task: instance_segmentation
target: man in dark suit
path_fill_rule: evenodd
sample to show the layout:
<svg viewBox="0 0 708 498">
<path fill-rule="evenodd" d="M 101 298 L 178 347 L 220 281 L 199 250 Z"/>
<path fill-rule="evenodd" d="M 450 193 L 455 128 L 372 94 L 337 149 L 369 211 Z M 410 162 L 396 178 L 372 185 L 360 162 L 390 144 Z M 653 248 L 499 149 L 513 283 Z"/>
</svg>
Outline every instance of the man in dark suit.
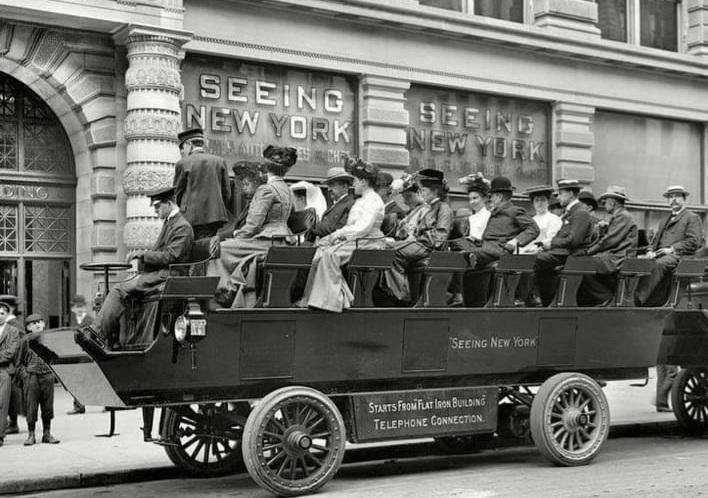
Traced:
<svg viewBox="0 0 708 498">
<path fill-rule="evenodd" d="M 205 152 L 203 132 L 199 127 L 181 132 L 178 137 L 184 157 L 178 161 L 175 167 L 174 185 L 176 202 L 194 231 L 195 240 L 213 236 L 221 226 L 227 223 L 231 217 L 228 207 L 231 201 L 232 194 L 226 162 L 222 158 Z"/>
<path fill-rule="evenodd" d="M 354 178 L 350 175 L 341 167 L 334 167 L 327 170 L 327 175 L 324 181 L 329 191 L 332 204 L 322 215 L 321 219 L 313 224 L 309 229 L 306 235 L 307 240 L 314 242 L 317 238 L 326 236 L 345 225 L 351 208 L 355 201 L 354 197 L 349 191 L 352 185 Z"/>
<path fill-rule="evenodd" d="M 376 191 L 384 202 L 384 218 L 381 227 L 382 233 L 387 236 L 393 236 L 399 221 L 404 218 L 405 212 L 392 197 L 393 193 L 392 185 L 393 183 L 393 176 L 386 172 L 379 172 L 377 179 L 377 184 Z"/>
<path fill-rule="evenodd" d="M 93 324 L 93 316 L 88 313 L 88 309 L 87 302 L 84 296 L 76 294 L 71 298 L 71 317 L 70 326 L 74 328 L 84 327 Z M 75 398 L 73 398 L 73 409 L 67 412 L 68 415 L 82 414 L 85 413 L 85 406 Z"/>
<path fill-rule="evenodd" d="M 180 211 L 174 200 L 174 187 L 157 190 L 150 195 L 151 202 L 157 214 L 164 223 L 153 250 L 140 250 L 132 256 L 140 259 L 143 267 L 142 272 L 136 277 L 120 283 L 109 292 L 96 320 L 97 326 L 96 331 L 113 345 L 121 336 L 121 317 L 125 310 L 125 299 L 129 297 L 141 297 L 157 291 L 169 275 L 169 265 L 188 262 L 194 238 L 192 228 Z"/>
<path fill-rule="evenodd" d="M 6 434 L 16 434 L 20 432 L 18 421 L 18 415 L 25 415 L 24 385 L 24 374 L 16 369 L 15 373 L 11 375 L 12 380 L 11 395 L 9 410 L 9 421 L 6 430 Z M 17 296 L 9 294 L 1 294 L 0 301 L 4 302 L 10 306 L 10 311 L 6 318 L 6 322 L 17 329 L 21 340 L 24 334 L 24 329 L 18 317 L 21 313 L 19 312 Z M 27 346 L 21 341 L 15 359 L 15 365 L 19 366 L 27 353 Z"/>
<path fill-rule="evenodd" d="M 581 305 L 608 305 L 613 297 L 617 279 L 616 275 L 624 261 L 630 252 L 636 249 L 638 233 L 638 228 L 632 217 L 625 208 L 625 202 L 629 200 L 623 187 L 617 186 L 610 186 L 607 191 L 599 197 L 598 201 L 604 205 L 605 210 L 609 215 L 609 220 L 598 222 L 598 238 L 587 248 L 587 255 L 593 256 L 597 261 L 597 274 L 584 276 L 582 285 L 579 291 L 578 301 Z"/>
<path fill-rule="evenodd" d="M 578 199 L 581 186 L 577 180 L 557 180 L 560 201 L 565 210 L 561 217 L 563 224 L 555 237 L 551 239 L 550 243 L 545 243 L 542 252 L 536 257 L 535 274 L 541 300 L 544 306 L 548 306 L 552 300 L 555 290 L 555 267 L 564 264 L 569 255 L 580 255 L 584 254 L 590 242 L 592 230 L 590 213 Z"/>
<path fill-rule="evenodd" d="M 6 320 L 11 311 L 10 304 L 0 301 L 0 446 L 4 445 L 4 438 L 6 434 L 6 428 L 8 412 L 10 402 L 11 386 L 12 382 L 11 377 L 15 372 L 16 367 L 15 362 L 16 357 L 20 344 L 19 330 L 6 321 Z"/>
</svg>

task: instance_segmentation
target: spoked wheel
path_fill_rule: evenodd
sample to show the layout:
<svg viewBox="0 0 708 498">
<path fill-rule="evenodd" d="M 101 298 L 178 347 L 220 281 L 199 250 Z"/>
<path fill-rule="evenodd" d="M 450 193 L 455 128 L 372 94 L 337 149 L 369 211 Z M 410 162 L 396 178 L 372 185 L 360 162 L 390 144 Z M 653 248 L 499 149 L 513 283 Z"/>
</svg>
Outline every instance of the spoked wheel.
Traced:
<svg viewBox="0 0 708 498">
<path fill-rule="evenodd" d="M 293 386 L 277 390 L 264 397 L 251 413 L 244 428 L 243 451 L 244 460 L 247 470 L 256 483 L 275 494 L 285 496 L 295 496 L 314 492 L 328 482 L 338 470 L 344 456 L 346 437 L 345 427 L 340 412 L 331 400 L 320 392 L 309 388 Z"/>
<path fill-rule="evenodd" d="M 693 433 L 701 433 L 708 429 L 708 372 L 704 369 L 682 369 L 678 374 L 672 386 L 671 396 L 673 411 L 680 425 L 686 430 Z"/>
<path fill-rule="evenodd" d="M 610 426 L 609 407 L 603 391 L 595 381 L 586 375 L 574 373 L 560 373 L 546 380 L 539 389 L 532 403 L 530 418 L 530 427 L 533 440 L 542 455 L 556 465 L 567 466 L 585 465 L 594 458 L 607 438 Z"/>
<path fill-rule="evenodd" d="M 170 408 L 165 420 L 168 443 L 165 447 L 167 455 L 174 464 L 196 477 L 208 477 L 225 475 L 240 471 L 243 467 L 241 444 L 244 425 L 250 409 L 248 402 L 221 403 L 182 406 Z"/>
</svg>

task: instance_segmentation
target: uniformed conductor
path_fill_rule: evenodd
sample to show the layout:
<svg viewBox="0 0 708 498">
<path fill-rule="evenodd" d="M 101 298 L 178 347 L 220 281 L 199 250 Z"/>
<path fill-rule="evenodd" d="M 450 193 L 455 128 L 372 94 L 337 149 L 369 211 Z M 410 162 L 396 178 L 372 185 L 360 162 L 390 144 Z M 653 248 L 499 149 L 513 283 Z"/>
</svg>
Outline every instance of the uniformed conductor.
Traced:
<svg viewBox="0 0 708 498">
<path fill-rule="evenodd" d="M 176 202 L 193 229 L 195 240 L 214 236 L 219 228 L 230 220 L 230 213 L 228 208 L 232 194 L 226 162 L 222 158 L 205 152 L 204 147 L 204 136 L 201 128 L 194 128 L 181 132 L 178 136 L 183 157 L 176 163 L 174 181 Z"/>
</svg>

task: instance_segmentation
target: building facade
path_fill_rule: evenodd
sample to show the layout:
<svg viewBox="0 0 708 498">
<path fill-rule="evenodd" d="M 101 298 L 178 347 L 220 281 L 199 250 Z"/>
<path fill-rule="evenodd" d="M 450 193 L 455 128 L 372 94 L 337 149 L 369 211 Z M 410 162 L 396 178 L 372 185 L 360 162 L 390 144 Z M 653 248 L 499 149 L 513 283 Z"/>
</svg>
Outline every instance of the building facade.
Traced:
<svg viewBox="0 0 708 498">
<path fill-rule="evenodd" d="M 451 183 L 454 204 L 465 202 L 456 179 L 471 172 L 509 176 L 518 190 L 568 176 L 582 181 L 598 195 L 610 184 L 625 185 L 632 199 L 631 208 L 640 227 L 655 228 L 666 209 L 660 195 L 667 184 L 681 183 L 689 187 L 691 207 L 705 213 L 708 99 L 708 0 L 269 0 L 260 2 L 233 0 L 97 0 L 30 2 L 0 1 L 0 291 L 20 294 L 27 312 L 46 312 L 52 325 L 67 323 L 69 295 L 77 291 L 90 297 L 101 288 L 102 275 L 80 270 L 83 263 L 125 261 L 131 250 L 151 245 L 160 229 L 145 193 L 171 183 L 180 128 L 199 124 L 206 130 L 210 149 L 230 160 L 256 158 L 270 142 L 297 146 L 300 158 L 290 177 L 317 180 L 346 153 L 356 153 L 395 174 L 428 166 L 443 170 Z"/>
</svg>

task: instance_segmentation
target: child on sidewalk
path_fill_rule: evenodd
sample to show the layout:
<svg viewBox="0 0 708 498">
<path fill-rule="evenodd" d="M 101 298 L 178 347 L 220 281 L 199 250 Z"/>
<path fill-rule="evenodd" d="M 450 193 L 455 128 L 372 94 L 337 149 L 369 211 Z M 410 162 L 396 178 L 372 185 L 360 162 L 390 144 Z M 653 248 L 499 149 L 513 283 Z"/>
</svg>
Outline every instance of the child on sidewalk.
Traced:
<svg viewBox="0 0 708 498">
<path fill-rule="evenodd" d="M 43 429 L 42 443 L 57 444 L 61 441 L 53 437 L 50 431 L 53 414 L 54 390 L 54 374 L 44 361 L 33 351 L 28 350 L 25 367 L 26 371 L 25 397 L 26 401 L 26 417 L 28 428 L 28 436 L 23 445 L 28 446 L 36 444 L 35 429 L 38 412 L 41 406 L 41 413 Z M 43 331 L 45 327 L 45 320 L 40 314 L 32 314 L 27 317 L 26 324 L 27 333 L 31 334 Z"/>
</svg>

